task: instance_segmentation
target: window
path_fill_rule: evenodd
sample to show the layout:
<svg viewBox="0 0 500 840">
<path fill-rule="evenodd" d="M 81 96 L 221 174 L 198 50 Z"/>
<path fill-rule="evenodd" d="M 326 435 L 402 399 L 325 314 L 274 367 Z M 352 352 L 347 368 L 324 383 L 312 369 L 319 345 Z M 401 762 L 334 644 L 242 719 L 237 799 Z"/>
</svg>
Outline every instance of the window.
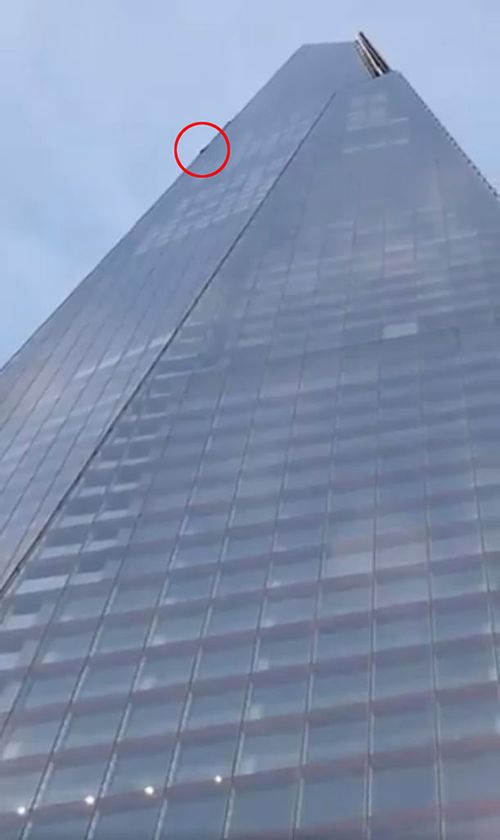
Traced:
<svg viewBox="0 0 500 840">
<path fill-rule="evenodd" d="M 95 632 L 93 628 L 78 633 L 59 635 L 49 632 L 47 637 L 39 652 L 38 657 L 44 663 L 64 661 L 74 659 L 82 659 L 86 656 Z"/>
<path fill-rule="evenodd" d="M 294 783 L 283 783 L 278 785 L 267 785 L 263 787 L 242 787 L 236 789 L 231 808 L 228 838 L 234 838 L 241 834 L 246 833 L 257 836 L 259 832 L 288 831 L 292 823 L 296 789 Z"/>
<path fill-rule="evenodd" d="M 152 787 L 156 790 L 164 787 L 169 769 L 172 753 L 172 748 L 169 744 L 159 749 L 152 749 L 150 746 L 144 754 L 130 753 L 121 753 L 116 756 L 108 786 L 107 792 L 112 794 L 119 793 L 145 791 L 146 788 Z"/>
<path fill-rule="evenodd" d="M 133 678 L 137 667 L 137 663 L 120 664 L 107 663 L 102 665 L 91 663 L 85 672 L 81 686 L 78 692 L 78 699 L 85 699 L 95 697 L 102 697 L 110 695 L 122 695 L 128 693 L 132 684 Z"/>
<path fill-rule="evenodd" d="M 318 660 L 352 656 L 368 653 L 370 645 L 370 629 L 368 625 L 357 626 L 357 625 L 339 625 L 332 627 L 323 627 L 319 629 L 318 636 L 316 658 Z"/>
<path fill-rule="evenodd" d="M 311 828 L 315 826 L 328 825 L 335 822 L 359 818 L 363 817 L 363 805 L 364 789 L 363 776 L 345 773 L 341 775 L 336 775 L 325 778 L 305 778 L 303 785 L 303 794 L 299 822 L 300 828 Z"/>
<path fill-rule="evenodd" d="M 74 765 L 64 763 L 53 766 L 51 774 L 43 796 L 43 805 L 70 802 L 84 802 L 86 797 L 97 797 L 104 769 L 102 762 L 88 762 Z"/>
<path fill-rule="evenodd" d="M 310 656 L 311 639 L 310 633 L 295 633 L 285 637 L 279 636 L 262 636 L 259 643 L 256 670 L 266 670 L 272 668 L 276 668 L 299 664 L 308 664 Z"/>
<path fill-rule="evenodd" d="M 92 840 L 131 840 L 151 840 L 158 818 L 158 806 L 148 808 L 138 808 L 130 810 L 100 814 L 95 831 L 92 835 Z M 81 840 L 80 835 L 74 836 L 68 832 L 60 840 Z"/>
<path fill-rule="evenodd" d="M 373 752 L 391 750 L 395 750 L 432 744 L 435 738 L 433 709 L 430 704 L 397 710 L 384 711 L 376 712 L 373 717 Z"/>
<path fill-rule="evenodd" d="M 331 554 L 325 558 L 322 573 L 323 578 L 336 578 L 350 575 L 371 573 L 373 565 L 373 553 L 371 549 L 362 550 L 348 553 L 343 550 L 339 549 L 337 553 Z"/>
<path fill-rule="evenodd" d="M 194 659 L 194 653 L 176 655 L 172 654 L 161 657 L 149 657 L 145 659 L 141 667 L 137 681 L 136 688 L 140 690 L 147 690 L 186 682 L 189 678 L 193 667 Z"/>
<path fill-rule="evenodd" d="M 484 697 L 442 698 L 439 702 L 439 714 L 440 732 L 442 740 L 458 740 L 480 736 L 489 736 L 496 737 L 500 732 L 500 705 L 496 693 Z"/>
<path fill-rule="evenodd" d="M 0 712 L 8 712 L 12 707 L 22 683 L 19 677 L 12 678 L 8 676 L 0 676 Z"/>
<path fill-rule="evenodd" d="M 260 608 L 260 601 L 251 598 L 247 598 L 243 601 L 239 600 L 219 603 L 214 604 L 209 624 L 208 631 L 209 634 L 221 634 L 245 630 L 253 630 L 257 625 Z"/>
<path fill-rule="evenodd" d="M 269 579 L 269 586 L 283 586 L 291 583 L 317 580 L 319 573 L 319 566 L 320 562 L 318 557 L 310 556 L 301 559 L 274 560 L 271 567 Z"/>
<path fill-rule="evenodd" d="M 227 690 L 220 689 L 210 693 L 194 693 L 192 697 L 188 721 L 188 727 L 202 727 L 239 721 L 242 715 L 245 692 L 245 686 Z"/>
<path fill-rule="evenodd" d="M 222 569 L 217 590 L 217 595 L 222 596 L 234 593 L 262 589 L 267 575 L 268 565 L 261 565 L 244 568 L 235 568 L 227 567 Z"/>
<path fill-rule="evenodd" d="M 367 721 L 365 717 L 358 718 L 340 718 L 327 722 L 309 724 L 308 733 L 307 759 L 309 763 L 322 762 L 330 762 L 345 757 L 364 754 L 367 749 Z"/>
<path fill-rule="evenodd" d="M 420 601 L 428 601 L 429 597 L 428 584 L 427 576 L 423 574 L 414 575 L 395 578 L 379 579 L 376 582 L 375 595 L 377 607 L 383 607 Z"/>
<path fill-rule="evenodd" d="M 323 588 L 320 603 L 320 615 L 322 616 L 347 614 L 353 612 L 365 612 L 369 610 L 370 606 L 371 586 L 367 582 L 362 584 L 348 588 Z"/>
<path fill-rule="evenodd" d="M 87 714 L 75 714 L 70 716 L 69 723 L 66 729 L 63 742 L 63 748 L 69 748 L 87 746 L 99 743 L 109 743 L 114 740 L 123 712 L 122 707 L 101 713 Z"/>
<path fill-rule="evenodd" d="M 127 717 L 123 739 L 134 738 L 139 738 L 170 733 L 175 733 L 179 726 L 184 703 L 183 697 L 152 702 L 134 702 Z"/>
<path fill-rule="evenodd" d="M 295 713 L 300 713 L 304 711 L 306 699 L 307 679 L 303 677 L 272 682 L 254 682 L 251 689 L 250 699 L 246 715 L 247 719 L 255 719 Z"/>
<path fill-rule="evenodd" d="M 367 702 L 369 685 L 367 668 L 348 671 L 317 671 L 313 674 L 312 693 L 312 708 L 326 708 L 347 705 L 358 702 Z"/>
<path fill-rule="evenodd" d="M 108 592 L 91 595 L 83 598 L 77 590 L 76 594 L 69 589 L 67 597 L 64 600 L 57 617 L 59 621 L 67 621 L 100 616 L 104 608 L 108 596 Z"/>
<path fill-rule="evenodd" d="M 500 754 L 495 751 L 486 751 L 482 753 L 468 753 L 462 756 L 447 756 L 442 758 L 443 794 L 445 805 L 477 800 L 484 801 L 489 799 L 493 801 L 498 797 L 498 780 L 500 776 Z"/>
<path fill-rule="evenodd" d="M 162 598 L 162 603 L 171 604 L 204 598 L 208 597 L 212 588 L 213 576 L 213 572 L 188 576 L 173 572 L 168 580 L 166 591 Z"/>
<path fill-rule="evenodd" d="M 28 808 L 30 805 L 40 781 L 40 771 L 34 772 L 13 772 L 10 767 L 7 773 L 0 774 L 0 813 L 13 813 L 19 808 Z"/>
<path fill-rule="evenodd" d="M 302 726 L 288 730 L 267 732 L 262 733 L 254 732 L 244 734 L 242 750 L 240 754 L 236 773 L 245 774 L 286 767 L 293 767 L 299 763 L 302 737 Z"/>
<path fill-rule="evenodd" d="M 265 603 L 263 616 L 261 624 L 266 627 L 298 621 L 305 620 L 311 620 L 314 615 L 316 597 L 315 593 L 313 594 L 285 598 L 271 597 L 267 598 Z"/>
<path fill-rule="evenodd" d="M 73 818 L 68 818 L 66 814 L 64 821 L 59 817 L 55 823 L 53 819 L 49 821 L 37 821 L 33 823 L 31 829 L 28 834 L 29 840 L 69 840 L 82 840 L 86 837 L 90 816 Z M 17 840 L 18 835 L 17 830 L 12 840 Z"/>
<path fill-rule="evenodd" d="M 446 603 L 435 602 L 434 609 L 436 640 L 458 638 L 491 633 L 492 629 L 486 601 L 475 603 L 461 603 L 454 608 Z"/>
<path fill-rule="evenodd" d="M 197 675 L 199 679 L 205 679 L 230 675 L 245 674 L 249 672 L 253 653 L 253 641 L 234 644 L 229 647 L 214 648 L 210 647 L 206 647 L 203 651 L 198 673 Z"/>
<path fill-rule="evenodd" d="M 257 536 L 243 538 L 234 536 L 228 540 L 225 556 L 227 560 L 233 560 L 264 554 L 269 551 L 271 542 L 271 534 L 262 534 Z"/>
<path fill-rule="evenodd" d="M 462 644 L 458 647 L 441 649 L 436 652 L 436 666 L 438 687 L 443 688 L 485 682 L 496 681 L 497 677 L 493 651 L 490 645 L 468 645 Z"/>
<path fill-rule="evenodd" d="M 181 742 L 176 762 L 175 777 L 176 782 L 192 780 L 216 780 L 220 777 L 224 779 L 231 775 L 236 749 L 236 736 L 231 736 L 223 739 L 193 742 L 189 741 Z"/>
<path fill-rule="evenodd" d="M 123 613 L 136 610 L 147 609 L 153 608 L 158 598 L 158 585 L 142 586 L 137 585 L 133 587 L 128 587 L 122 586 L 118 588 L 108 610 L 109 613 Z"/>
<path fill-rule="evenodd" d="M 21 705 L 27 708 L 31 708 L 48 705 L 55 703 L 66 703 L 74 689 L 79 672 L 77 671 L 68 674 L 58 675 L 49 675 L 45 676 L 37 674 L 27 678 L 24 689 L 24 694 Z"/>
<path fill-rule="evenodd" d="M 122 650 L 134 649 L 139 650 L 142 646 L 147 629 L 147 622 L 143 621 L 134 623 L 112 623 L 108 621 L 104 623 L 99 636 L 95 653 L 103 653 L 114 652 Z"/>
<path fill-rule="evenodd" d="M 227 795 L 223 793 L 210 795 L 200 796 L 193 799 L 168 799 L 165 818 L 159 840 L 193 840 L 197 838 L 205 840 L 219 840 L 222 830 L 226 807 Z"/>
<path fill-rule="evenodd" d="M 149 646 L 161 645 L 171 642 L 197 638 L 201 633 L 204 624 L 206 607 L 204 606 L 197 610 L 185 613 L 176 613 L 170 612 L 164 615 L 158 617 L 151 636 L 148 642 Z"/>
<path fill-rule="evenodd" d="M 375 650 L 380 651 L 392 648 L 428 644 L 430 639 L 430 625 L 427 613 L 417 613 L 409 612 L 405 615 L 391 616 L 378 616 L 376 620 L 375 633 Z"/>
<path fill-rule="evenodd" d="M 390 661 L 377 660 L 375 664 L 375 699 L 392 696 L 425 692 L 430 692 L 432 687 L 431 664 L 429 656 L 420 656 L 416 658 Z"/>
<path fill-rule="evenodd" d="M 375 816 L 388 811 L 413 810 L 435 806 L 437 801 L 436 786 L 436 768 L 432 763 L 413 766 L 379 767 L 372 770 L 372 811 Z"/>
<path fill-rule="evenodd" d="M 50 752 L 61 724 L 59 718 L 28 724 L 11 724 L 7 729 L 0 742 L 0 755 L 2 759 L 10 759 L 33 755 L 45 754 Z"/>
</svg>

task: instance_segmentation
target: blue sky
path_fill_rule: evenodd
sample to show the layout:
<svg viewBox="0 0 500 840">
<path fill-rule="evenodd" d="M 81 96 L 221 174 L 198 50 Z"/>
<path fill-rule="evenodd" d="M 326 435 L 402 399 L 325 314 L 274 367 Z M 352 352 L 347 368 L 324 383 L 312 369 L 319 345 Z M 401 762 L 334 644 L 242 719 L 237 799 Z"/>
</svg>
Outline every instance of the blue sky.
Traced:
<svg viewBox="0 0 500 840">
<path fill-rule="evenodd" d="M 223 126 L 302 42 L 351 40 L 363 28 L 394 69 L 401 70 L 491 182 L 500 190 L 500 113 L 499 104 L 500 54 L 497 38 L 500 27 L 500 2 L 493 0 L 241 0 L 5 0 L 0 15 L 0 103 L 3 116 L 0 151 L 0 363 L 5 361 L 173 180 L 179 174 L 172 155 L 173 141 L 180 127 L 194 120 L 210 120 Z M 207 138 L 202 133 L 184 138 L 182 157 L 189 161 Z"/>
</svg>

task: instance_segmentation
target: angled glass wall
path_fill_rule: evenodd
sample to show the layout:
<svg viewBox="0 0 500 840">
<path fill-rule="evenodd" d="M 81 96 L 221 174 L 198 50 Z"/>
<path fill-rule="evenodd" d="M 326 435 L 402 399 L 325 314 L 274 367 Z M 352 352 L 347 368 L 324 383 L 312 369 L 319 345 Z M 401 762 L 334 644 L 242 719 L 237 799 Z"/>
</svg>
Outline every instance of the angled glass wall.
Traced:
<svg viewBox="0 0 500 840">
<path fill-rule="evenodd" d="M 7 840 L 228 840 L 349 838 L 353 840 L 492 840 L 500 829 L 500 710 L 498 692 L 500 616 L 499 312 L 500 210 L 494 194 L 399 73 L 373 78 L 365 77 L 340 89 L 314 123 L 190 313 L 111 429 L 3 597 L 0 631 L 0 697 L 4 716 L 0 747 L 0 827 Z M 338 47 L 307 47 L 302 56 L 334 55 Z"/>
</svg>

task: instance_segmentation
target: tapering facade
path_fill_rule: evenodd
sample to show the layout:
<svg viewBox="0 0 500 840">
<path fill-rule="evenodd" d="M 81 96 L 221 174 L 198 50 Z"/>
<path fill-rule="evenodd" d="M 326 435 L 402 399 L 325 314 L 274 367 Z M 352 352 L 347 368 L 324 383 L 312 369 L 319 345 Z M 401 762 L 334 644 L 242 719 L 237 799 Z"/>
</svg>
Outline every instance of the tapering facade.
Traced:
<svg viewBox="0 0 500 840">
<path fill-rule="evenodd" d="M 403 77 L 361 35 L 356 43 L 302 46 L 226 128 L 233 157 L 224 171 L 210 180 L 181 176 L 0 373 L 0 575 L 0 835 L 3 840 L 495 840 L 500 836 L 500 207 L 497 196 Z M 203 152 L 204 166 L 217 165 L 223 142 L 219 137 Z"/>
</svg>

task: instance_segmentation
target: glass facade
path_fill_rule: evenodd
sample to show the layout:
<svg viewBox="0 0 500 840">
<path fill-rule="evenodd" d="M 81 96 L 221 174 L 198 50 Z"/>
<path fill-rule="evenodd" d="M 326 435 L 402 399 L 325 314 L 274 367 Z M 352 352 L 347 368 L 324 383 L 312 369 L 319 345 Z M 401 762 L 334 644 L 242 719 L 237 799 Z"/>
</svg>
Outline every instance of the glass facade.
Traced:
<svg viewBox="0 0 500 840">
<path fill-rule="evenodd" d="M 64 328 L 87 336 L 78 363 L 95 366 L 98 349 L 87 319 L 102 316 L 98 296 L 142 295 L 149 336 L 163 336 L 130 377 L 127 356 L 135 327 L 117 310 L 98 339 L 120 347 L 121 361 L 105 375 L 118 400 L 101 404 L 101 378 L 81 398 L 88 416 L 100 414 L 92 438 L 71 427 L 76 390 L 64 388 L 66 461 L 55 424 L 25 461 L 26 490 L 5 533 L 27 526 L 33 498 L 52 516 L 46 528 L 35 515 L 37 538 L 3 596 L 0 626 L 0 834 L 8 840 L 270 840 L 383 840 L 491 840 L 500 834 L 500 433 L 497 420 L 500 403 L 500 208 L 493 192 L 411 88 L 396 71 L 372 78 L 352 44 L 304 46 L 233 122 L 236 159 L 223 181 L 180 180 L 5 369 L 1 387 L 46 393 L 47 380 L 36 365 L 45 363 L 62 388 L 53 360 L 64 345 L 53 338 Z M 25 443 L 38 438 L 40 415 L 21 399 Z M 53 491 L 46 470 L 67 476 Z M 19 555 L 13 541 L 6 569 Z"/>
</svg>

